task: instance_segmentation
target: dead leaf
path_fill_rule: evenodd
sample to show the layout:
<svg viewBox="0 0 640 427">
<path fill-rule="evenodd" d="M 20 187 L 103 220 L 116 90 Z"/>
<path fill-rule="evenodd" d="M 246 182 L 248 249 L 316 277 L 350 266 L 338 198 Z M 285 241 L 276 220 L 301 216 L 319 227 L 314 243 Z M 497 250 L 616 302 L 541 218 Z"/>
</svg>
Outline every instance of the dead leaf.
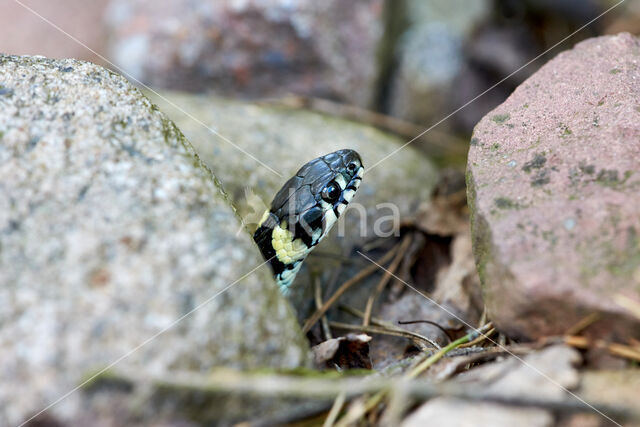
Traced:
<svg viewBox="0 0 640 427">
<path fill-rule="evenodd" d="M 349 334 L 343 337 L 334 338 L 323 342 L 311 348 L 315 365 L 319 368 L 329 368 L 352 369 L 358 368 L 365 369 L 372 369 L 372 363 L 369 354 L 369 342 L 372 338 L 365 334 Z"/>
<path fill-rule="evenodd" d="M 423 203 L 418 210 L 415 223 L 418 228 L 428 234 L 443 236 L 451 236 L 463 231 L 468 224 L 468 217 L 458 205 L 456 201 L 452 207 L 452 202 L 442 198 L 434 198 L 433 200 Z"/>
<path fill-rule="evenodd" d="M 470 231 L 467 224 L 465 232 L 458 234 L 454 239 L 451 245 L 451 264 L 440 269 L 436 277 L 436 284 L 432 295 L 433 299 L 464 319 L 467 323 L 476 324 L 483 310 L 483 305 L 480 282 L 477 272 L 472 250 Z"/>
<path fill-rule="evenodd" d="M 453 169 L 446 169 L 441 172 L 439 181 L 437 185 L 435 193 L 431 200 L 422 203 L 417 212 L 415 222 L 415 226 L 428 234 L 443 236 L 450 236 L 455 235 L 464 231 L 469 223 L 468 214 L 468 210 L 466 204 L 466 191 L 464 175 L 461 171 Z"/>
</svg>

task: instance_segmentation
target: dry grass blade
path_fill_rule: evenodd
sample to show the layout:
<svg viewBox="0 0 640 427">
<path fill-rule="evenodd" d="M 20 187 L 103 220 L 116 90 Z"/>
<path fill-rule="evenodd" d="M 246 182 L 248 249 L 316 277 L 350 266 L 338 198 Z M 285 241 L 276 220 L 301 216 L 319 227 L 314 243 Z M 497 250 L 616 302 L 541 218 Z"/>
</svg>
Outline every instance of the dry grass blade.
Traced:
<svg viewBox="0 0 640 427">
<path fill-rule="evenodd" d="M 346 398 L 345 392 L 341 392 L 343 393 L 338 394 L 324 423 L 323 422 L 323 427 L 331 427 L 334 425 L 337 418 L 344 405 Z"/>
<path fill-rule="evenodd" d="M 619 356 L 640 362 L 640 351 L 637 350 L 631 347 L 620 344 L 613 343 L 608 345 L 608 350 L 614 355 Z"/>
<path fill-rule="evenodd" d="M 425 371 L 443 357 L 450 351 L 458 347 L 463 344 L 473 341 L 477 336 L 478 334 L 486 336 L 484 332 L 492 328 L 491 321 L 479 329 L 473 331 L 444 347 L 426 359 L 413 369 L 407 374 L 407 378 L 415 378 Z"/>
<path fill-rule="evenodd" d="M 486 306 L 484 306 L 483 309 L 483 311 L 480 317 L 479 321 L 477 325 L 478 328 L 487 323 L 487 316 L 488 318 Z"/>
<path fill-rule="evenodd" d="M 413 320 L 411 321 L 398 321 L 398 324 L 404 325 L 411 324 L 427 324 L 435 327 L 442 331 L 445 336 L 447 336 L 448 342 L 449 343 L 453 341 L 451 334 L 443 327 L 437 323 L 429 320 Z"/>
<path fill-rule="evenodd" d="M 320 318 L 349 288 L 380 269 L 376 264 L 371 264 L 371 265 L 363 269 L 350 279 L 343 283 L 337 291 L 318 309 L 314 313 L 305 323 L 303 327 L 303 333 L 307 333 L 310 329 Z M 400 245 L 400 243 L 391 249 L 377 261 L 379 264 L 383 264 L 389 261 L 396 253 Z"/>
<path fill-rule="evenodd" d="M 355 423 L 362 417 L 378 405 L 387 394 L 387 390 L 385 389 L 376 393 L 373 397 L 367 400 L 364 403 L 352 406 L 345 416 L 336 424 L 336 427 L 346 427 L 351 425 Z"/>
<path fill-rule="evenodd" d="M 318 276 L 314 275 L 313 279 L 313 283 L 315 288 L 314 296 L 315 298 L 316 308 L 319 309 L 322 307 L 322 295 L 321 284 Z M 330 329 L 328 321 L 326 316 L 321 316 L 321 322 L 322 328 L 325 336 L 325 340 L 332 339 L 331 329 Z"/>
<path fill-rule="evenodd" d="M 387 270 L 385 270 L 383 276 L 376 287 L 374 291 L 368 298 L 364 314 L 362 325 L 366 327 L 370 324 L 371 316 L 375 301 L 382 292 L 390 280 L 397 269 L 404 256 L 407 249 L 411 243 L 412 239 L 411 234 L 407 234 L 402 241 L 396 255 L 389 266 Z"/>
<path fill-rule="evenodd" d="M 442 348 L 436 343 L 432 340 L 427 337 L 399 327 L 391 323 L 375 317 L 371 317 L 371 323 L 376 326 L 379 326 L 387 330 L 395 331 L 404 333 L 408 335 L 407 337 L 414 336 L 418 339 L 428 342 L 436 349 Z M 354 308 L 343 305 L 340 305 L 339 308 L 340 309 L 359 318 L 363 318 L 364 313 Z"/>
<path fill-rule="evenodd" d="M 388 329 L 392 329 L 405 330 L 398 327 L 394 324 L 372 316 L 371 321 L 372 325 L 380 326 Z M 349 306 L 344 305 L 340 305 L 338 308 L 352 315 L 361 319 L 364 317 L 364 313 L 361 311 Z"/>
<path fill-rule="evenodd" d="M 412 405 L 413 401 L 407 392 L 406 381 L 397 381 L 390 389 L 386 407 L 382 416 L 379 421 L 379 425 L 384 426 L 398 426 L 402 424 L 402 419 L 408 408 L 408 407 Z"/>
<path fill-rule="evenodd" d="M 566 330 L 565 335 L 577 335 L 591 325 L 601 319 L 601 315 L 599 313 L 595 312 L 588 315 L 583 318 L 577 323 Z"/>
<path fill-rule="evenodd" d="M 640 319 L 640 302 L 637 301 L 625 295 L 621 294 L 616 294 L 614 297 L 614 301 L 619 305 L 629 311 L 633 315 L 639 319 Z"/>
<path fill-rule="evenodd" d="M 475 346 L 487 339 L 496 332 L 496 328 L 492 328 L 485 334 L 483 334 L 472 341 L 461 345 L 457 348 L 466 348 Z"/>
<path fill-rule="evenodd" d="M 621 344 L 613 343 L 608 343 L 604 341 L 594 341 L 584 337 L 578 336 L 564 336 L 563 340 L 567 345 L 578 348 L 586 349 L 592 347 L 596 347 L 605 348 L 610 354 L 640 362 L 640 351 L 639 351 L 632 347 Z"/>
<path fill-rule="evenodd" d="M 488 393 L 486 389 L 462 384 L 437 384 L 421 379 L 412 380 L 388 378 L 376 376 L 334 378 L 308 377 L 295 375 L 270 374 L 263 372 L 244 372 L 222 369 L 215 369 L 208 375 L 192 371 L 179 370 L 173 371 L 170 377 L 145 373 L 132 369 L 107 370 L 97 377 L 90 387 L 101 387 L 106 385 L 121 384 L 133 389 L 139 387 L 150 390 L 174 391 L 183 394 L 187 392 L 219 399 L 220 394 L 252 397 L 263 396 L 272 399 L 276 397 L 286 399 L 317 398 L 334 399 L 341 394 L 345 394 L 345 400 L 366 394 L 381 395 L 360 403 L 358 412 L 376 407 L 392 388 L 400 386 L 409 398 L 420 401 L 439 396 L 445 396 L 481 402 L 493 402 L 512 406 L 544 408 L 562 413 L 590 413 L 593 407 L 606 413 L 623 419 L 640 420 L 640 411 L 636 405 L 626 405 L 622 402 L 618 402 L 614 405 L 591 400 L 588 407 L 582 402 L 573 399 L 559 400 L 536 396 L 512 395 Z"/>
<path fill-rule="evenodd" d="M 339 305 L 339 309 L 361 319 L 364 317 L 364 313 L 361 311 L 352 307 L 344 305 Z M 371 324 L 388 328 L 393 328 L 396 326 L 391 323 L 375 317 L 371 317 Z"/>
<path fill-rule="evenodd" d="M 422 349 L 431 348 L 440 349 L 439 345 L 430 339 L 416 333 L 398 328 L 389 328 L 385 327 L 353 325 L 352 324 L 330 321 L 329 323 L 332 327 L 341 329 L 359 331 L 367 333 L 376 334 L 396 336 L 402 337 L 410 339 Z M 425 343 L 430 345 L 430 347 L 425 345 Z"/>
</svg>

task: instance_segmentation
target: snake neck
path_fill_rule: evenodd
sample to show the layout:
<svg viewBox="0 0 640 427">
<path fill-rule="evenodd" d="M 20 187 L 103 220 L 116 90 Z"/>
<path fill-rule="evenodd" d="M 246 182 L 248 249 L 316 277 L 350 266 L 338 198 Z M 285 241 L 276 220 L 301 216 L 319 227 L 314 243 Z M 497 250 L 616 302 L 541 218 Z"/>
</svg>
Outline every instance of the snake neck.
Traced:
<svg viewBox="0 0 640 427">
<path fill-rule="evenodd" d="M 259 226 L 254 235 L 254 238 L 263 256 L 269 263 L 273 271 L 275 280 L 281 292 L 286 295 L 290 292 L 291 286 L 295 278 L 301 267 L 304 260 L 313 247 L 306 244 L 300 237 L 296 238 L 294 234 L 287 230 L 286 225 L 279 224 L 273 227 L 264 224 Z M 268 210 L 265 215 L 269 214 Z"/>
</svg>

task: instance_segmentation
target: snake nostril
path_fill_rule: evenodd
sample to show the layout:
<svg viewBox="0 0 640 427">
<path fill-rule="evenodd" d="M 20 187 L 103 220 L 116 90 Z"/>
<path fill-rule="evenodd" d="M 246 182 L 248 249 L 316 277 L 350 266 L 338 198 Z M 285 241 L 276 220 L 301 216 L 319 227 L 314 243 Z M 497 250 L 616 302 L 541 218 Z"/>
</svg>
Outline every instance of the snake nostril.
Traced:
<svg viewBox="0 0 640 427">
<path fill-rule="evenodd" d="M 347 165 L 347 169 L 352 172 L 354 172 L 356 170 L 357 166 L 356 162 L 351 162 Z"/>
</svg>

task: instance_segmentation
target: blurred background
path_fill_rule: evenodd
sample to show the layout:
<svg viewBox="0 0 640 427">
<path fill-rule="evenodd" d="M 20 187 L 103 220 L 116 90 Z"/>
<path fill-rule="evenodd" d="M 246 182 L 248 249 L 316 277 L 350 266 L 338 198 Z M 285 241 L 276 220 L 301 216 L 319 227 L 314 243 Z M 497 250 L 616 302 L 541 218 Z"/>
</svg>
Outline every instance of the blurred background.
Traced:
<svg viewBox="0 0 640 427">
<path fill-rule="evenodd" d="M 609 0 L 331 0 L 181 0 L 159 1 L 127 0 L 2 0 L 0 19 L 0 53 L 42 55 L 55 58 L 72 57 L 99 63 L 125 74 L 130 80 L 159 88 L 214 94 L 227 97 L 293 104 L 367 122 L 409 139 L 436 123 L 438 127 L 416 143 L 436 158 L 456 153 L 463 158 L 472 127 L 548 59 L 585 38 L 624 31 L 640 34 L 640 0 L 629 0 L 527 66 L 446 120 L 442 119 L 617 3 Z"/>
</svg>

